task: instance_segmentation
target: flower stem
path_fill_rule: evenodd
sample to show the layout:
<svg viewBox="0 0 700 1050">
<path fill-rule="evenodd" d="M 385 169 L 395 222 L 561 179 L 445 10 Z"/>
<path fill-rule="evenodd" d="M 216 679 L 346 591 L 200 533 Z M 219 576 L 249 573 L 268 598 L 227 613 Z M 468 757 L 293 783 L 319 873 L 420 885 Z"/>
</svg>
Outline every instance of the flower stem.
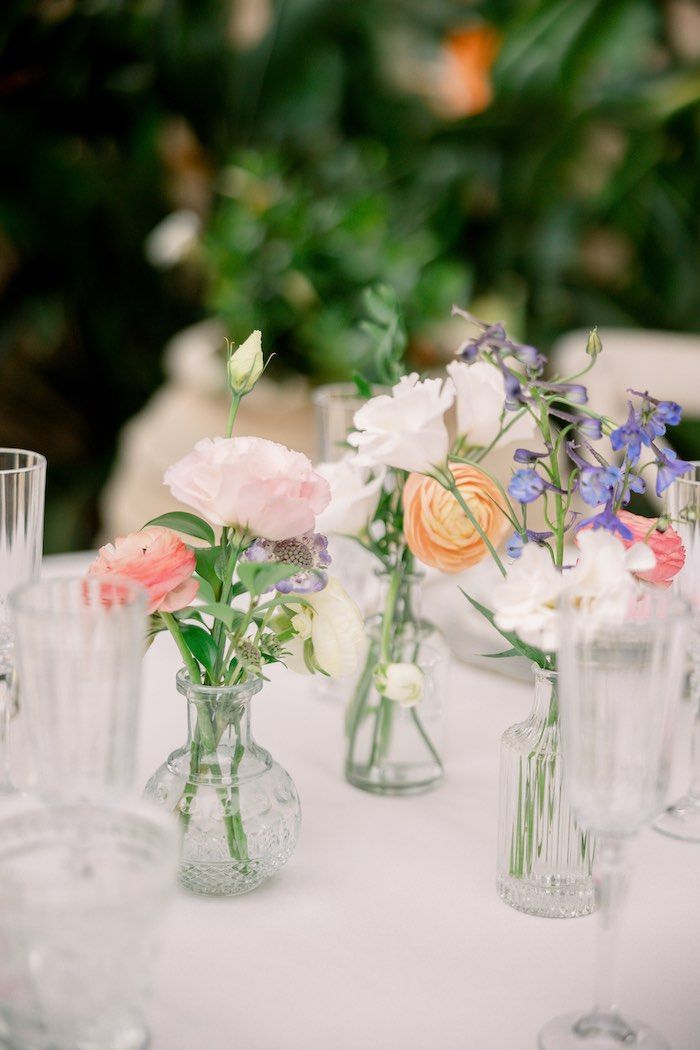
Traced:
<svg viewBox="0 0 700 1050">
<path fill-rule="evenodd" d="M 226 430 L 226 439 L 231 437 L 241 400 L 241 395 L 232 392 L 232 398 Z"/>
</svg>

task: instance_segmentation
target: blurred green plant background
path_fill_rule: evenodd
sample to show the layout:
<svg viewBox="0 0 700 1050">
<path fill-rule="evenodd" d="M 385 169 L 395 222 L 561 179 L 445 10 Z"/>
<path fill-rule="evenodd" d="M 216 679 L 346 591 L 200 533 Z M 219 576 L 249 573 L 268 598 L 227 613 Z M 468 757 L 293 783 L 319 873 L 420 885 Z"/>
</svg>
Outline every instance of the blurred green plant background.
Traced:
<svg viewBox="0 0 700 1050">
<path fill-rule="evenodd" d="M 219 315 L 237 341 L 259 326 L 282 368 L 325 382 L 367 367 L 371 341 L 361 327 L 363 288 L 378 280 L 394 288 L 405 315 L 410 354 L 421 368 L 439 361 L 452 302 L 509 318 L 521 336 L 546 348 L 563 330 L 595 323 L 700 331 L 700 14 L 693 0 L 430 0 L 18 0 L 4 0 L 0 19 L 0 444 L 37 448 L 51 457 L 46 549 L 88 547 L 97 527 L 96 498 L 112 464 L 118 430 L 161 383 L 161 355 L 166 339 L 190 322 Z"/>
</svg>

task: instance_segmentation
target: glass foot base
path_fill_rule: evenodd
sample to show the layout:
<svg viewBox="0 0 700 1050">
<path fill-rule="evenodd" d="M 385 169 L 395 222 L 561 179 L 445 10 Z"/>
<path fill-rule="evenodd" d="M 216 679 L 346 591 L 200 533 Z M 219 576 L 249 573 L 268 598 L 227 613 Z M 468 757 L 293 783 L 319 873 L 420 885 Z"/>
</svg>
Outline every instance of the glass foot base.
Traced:
<svg viewBox="0 0 700 1050">
<path fill-rule="evenodd" d="M 538 1050 L 626 1050 L 671 1050 L 670 1045 L 660 1034 L 642 1022 L 626 1022 L 619 1015 L 593 1016 L 582 1016 L 578 1014 L 568 1014 L 556 1018 L 548 1023 L 541 1031 L 538 1038 Z"/>
<path fill-rule="evenodd" d="M 654 829 L 665 835 L 686 841 L 700 842 L 700 801 L 690 796 L 684 796 L 662 814 L 653 824 Z"/>
<path fill-rule="evenodd" d="M 387 763 L 380 766 L 354 766 L 346 769 L 346 778 L 353 786 L 372 793 L 384 795 L 410 795 L 423 793 L 435 787 L 443 780 L 444 770 L 436 763 L 413 764 Z"/>
<path fill-rule="evenodd" d="M 513 876 L 498 876 L 496 884 L 498 893 L 502 900 L 515 909 L 530 915 L 549 918 L 573 918 L 591 914 L 595 908 L 595 898 L 592 878 L 583 876 L 578 877 L 572 876 L 529 878 L 517 878 Z"/>
</svg>

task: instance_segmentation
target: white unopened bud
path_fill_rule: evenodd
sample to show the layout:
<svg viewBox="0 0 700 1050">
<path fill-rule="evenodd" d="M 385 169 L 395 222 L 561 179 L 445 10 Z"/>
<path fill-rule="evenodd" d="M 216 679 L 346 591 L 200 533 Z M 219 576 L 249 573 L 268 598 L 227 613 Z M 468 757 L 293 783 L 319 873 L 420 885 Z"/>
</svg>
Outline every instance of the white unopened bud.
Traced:
<svg viewBox="0 0 700 1050">
<path fill-rule="evenodd" d="M 242 396 L 250 392 L 261 375 L 264 369 L 262 349 L 262 338 L 260 330 L 255 330 L 232 354 L 229 360 L 228 367 L 229 379 L 232 391 L 237 395 Z"/>
<path fill-rule="evenodd" d="M 412 707 L 419 703 L 423 695 L 424 677 L 422 670 L 414 663 L 391 663 L 379 667 L 375 673 L 375 684 L 379 693 L 385 697 L 396 702 L 405 707 Z"/>
</svg>

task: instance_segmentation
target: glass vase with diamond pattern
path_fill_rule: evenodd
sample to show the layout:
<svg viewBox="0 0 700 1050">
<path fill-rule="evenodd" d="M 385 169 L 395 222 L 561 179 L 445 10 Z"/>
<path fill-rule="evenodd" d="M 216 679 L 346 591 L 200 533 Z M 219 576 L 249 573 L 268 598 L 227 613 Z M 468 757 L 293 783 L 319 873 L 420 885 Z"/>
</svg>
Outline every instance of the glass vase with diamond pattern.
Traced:
<svg viewBox="0 0 700 1050">
<path fill-rule="evenodd" d="M 293 854 L 300 828 L 301 814 L 297 791 L 288 773 L 251 737 L 250 702 L 263 686 L 260 678 L 233 686 L 205 686 L 193 684 L 184 668 L 177 675 L 177 689 L 188 701 L 188 738 L 186 744 L 172 753 L 146 785 L 146 795 L 179 816 L 183 834 L 179 871 L 180 882 L 193 893 L 211 896 L 231 896 L 249 892 L 271 877 Z"/>
</svg>

